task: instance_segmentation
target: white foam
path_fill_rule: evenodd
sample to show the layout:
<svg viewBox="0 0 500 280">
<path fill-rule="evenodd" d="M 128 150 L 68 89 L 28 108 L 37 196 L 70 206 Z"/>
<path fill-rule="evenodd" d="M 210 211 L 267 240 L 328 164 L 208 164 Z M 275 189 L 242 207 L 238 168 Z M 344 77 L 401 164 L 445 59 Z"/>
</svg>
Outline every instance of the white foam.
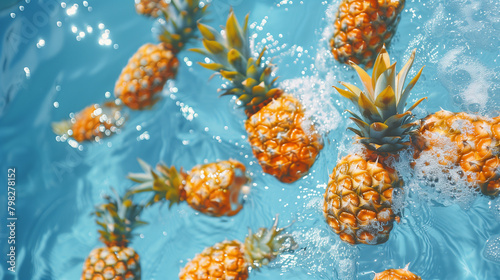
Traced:
<svg viewBox="0 0 500 280">
<path fill-rule="evenodd" d="M 479 109 L 484 109 L 488 104 L 489 99 L 488 90 L 493 84 L 494 72 L 482 64 L 477 57 L 466 56 L 466 49 L 463 47 L 459 47 L 448 51 L 441 59 L 438 65 L 439 75 L 440 81 L 450 90 L 452 94 L 458 94 L 466 104 L 472 105 L 476 104 L 479 105 Z"/>
<path fill-rule="evenodd" d="M 333 279 L 343 279 L 347 280 L 356 279 L 356 259 L 359 253 L 358 247 L 350 245 L 334 237 L 335 235 L 321 228 L 315 227 L 304 229 L 299 232 L 294 232 L 293 235 L 296 240 L 302 247 L 295 252 L 296 259 L 295 264 L 304 270 L 314 279 L 329 279 L 334 275 L 338 276 Z"/>
<path fill-rule="evenodd" d="M 339 122 L 341 117 L 338 111 L 334 106 L 330 88 L 325 81 L 316 76 L 308 76 L 299 78 L 286 80 L 282 83 L 282 87 L 288 92 L 293 94 L 300 99 L 306 110 L 305 115 L 314 122 L 319 133 L 325 134 L 337 128 Z"/>
<path fill-rule="evenodd" d="M 448 138 L 444 136 L 436 136 L 435 142 L 442 144 L 435 147 L 433 152 L 427 151 L 422 152 L 419 158 L 414 161 L 416 165 L 412 168 L 408 168 L 413 160 L 413 151 L 406 151 L 401 153 L 399 161 L 394 163 L 395 169 L 399 171 L 401 178 L 405 183 L 405 192 L 409 192 L 414 194 L 418 194 L 419 199 L 435 202 L 448 206 L 456 204 L 465 209 L 469 209 L 480 191 L 471 187 L 463 174 L 462 168 L 451 163 L 443 165 L 444 156 L 453 152 L 453 146 Z M 396 201 L 397 208 L 402 209 L 405 203 Z"/>
</svg>

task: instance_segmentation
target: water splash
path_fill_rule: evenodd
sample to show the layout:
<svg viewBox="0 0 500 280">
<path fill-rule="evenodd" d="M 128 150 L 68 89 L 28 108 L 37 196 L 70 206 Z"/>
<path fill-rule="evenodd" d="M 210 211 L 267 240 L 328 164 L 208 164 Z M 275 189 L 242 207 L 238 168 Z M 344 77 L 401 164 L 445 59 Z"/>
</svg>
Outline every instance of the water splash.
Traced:
<svg viewBox="0 0 500 280">
<path fill-rule="evenodd" d="M 425 151 L 421 153 L 418 159 L 413 160 L 413 151 L 408 150 L 400 153 L 400 160 L 394 163 L 395 167 L 400 173 L 401 178 L 406 182 L 406 191 L 413 193 L 418 193 L 419 198 L 424 201 L 438 203 L 444 206 L 449 206 L 457 204 L 464 209 L 469 209 L 479 193 L 479 190 L 472 188 L 466 181 L 461 167 L 445 159 L 447 155 L 453 153 L 453 148 L 448 148 L 454 146 L 448 138 L 444 136 L 436 136 L 435 142 L 441 142 L 442 145 L 437 146 L 431 151 Z M 413 165 L 413 168 L 408 168 Z"/>
</svg>

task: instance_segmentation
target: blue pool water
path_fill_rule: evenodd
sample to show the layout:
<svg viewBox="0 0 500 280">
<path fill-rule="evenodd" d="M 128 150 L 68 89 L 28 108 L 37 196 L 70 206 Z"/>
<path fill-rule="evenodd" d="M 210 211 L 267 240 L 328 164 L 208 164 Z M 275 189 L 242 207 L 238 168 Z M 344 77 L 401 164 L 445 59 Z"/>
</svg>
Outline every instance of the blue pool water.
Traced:
<svg viewBox="0 0 500 280">
<path fill-rule="evenodd" d="M 215 218 L 202 215 L 183 204 L 171 208 L 155 206 L 145 211 L 143 219 L 151 224 L 139 229 L 131 245 L 141 256 L 143 279 L 176 279 L 180 268 L 206 247 L 226 239 L 243 240 L 248 230 L 271 225 L 273 217 L 278 213 L 283 226 L 295 221 L 290 229 L 300 244 L 300 250 L 282 255 L 269 266 L 251 273 L 251 279 L 372 279 L 375 272 L 406 266 L 425 279 L 500 279 L 500 201 L 467 192 L 452 199 L 443 189 L 432 189 L 420 182 L 407 182 L 404 201 L 399 201 L 403 220 L 394 227 L 388 242 L 375 246 L 344 244 L 326 225 L 322 212 L 323 196 L 328 176 L 339 157 L 347 154 L 352 134 L 345 129 L 350 123 L 343 109 L 352 108 L 330 88 L 339 81 L 358 83 L 353 71 L 336 63 L 328 51 L 328 40 L 334 11 L 340 1 L 301 0 L 212 0 L 209 19 L 212 26 L 223 25 L 231 5 L 241 21 L 249 11 L 256 47 L 269 46 L 269 56 L 274 56 L 283 87 L 301 98 L 325 139 L 325 146 L 308 176 L 290 185 L 280 183 L 272 176 L 263 174 L 252 153 L 243 126 L 245 116 L 228 97 L 219 98 L 217 90 L 223 82 L 217 77 L 209 81 L 211 73 L 195 64 L 204 57 L 185 51 L 180 53 L 181 67 L 176 80 L 168 83 L 163 92 L 164 99 L 149 111 L 129 112 L 129 120 L 119 134 L 98 143 L 88 143 L 73 147 L 66 142 L 59 142 L 51 130 L 51 122 L 60 120 L 92 103 L 104 100 L 130 56 L 145 42 L 157 42 L 152 31 L 154 21 L 136 14 L 132 0 L 84 1 L 24 0 L 10 6 L 14 1 L 2 1 L 0 15 L 0 181 L 0 246 L 1 250 L 0 279 L 79 279 L 84 260 L 92 249 L 101 246 L 91 210 L 112 187 L 122 192 L 133 184 L 125 178 L 128 172 L 139 172 L 138 157 L 153 165 L 160 161 L 190 170 L 195 164 L 233 158 L 246 164 L 252 179 L 250 194 L 246 197 L 244 209 L 235 217 Z M 427 66 L 410 99 L 429 97 L 415 113 L 422 117 L 441 108 L 492 116 L 500 113 L 500 3 L 495 0 L 407 0 L 400 25 L 389 51 L 400 67 L 413 49 L 418 49 L 412 77 L 421 66 Z M 16 273 L 8 272 L 7 172 L 8 168 L 16 168 Z"/>
</svg>

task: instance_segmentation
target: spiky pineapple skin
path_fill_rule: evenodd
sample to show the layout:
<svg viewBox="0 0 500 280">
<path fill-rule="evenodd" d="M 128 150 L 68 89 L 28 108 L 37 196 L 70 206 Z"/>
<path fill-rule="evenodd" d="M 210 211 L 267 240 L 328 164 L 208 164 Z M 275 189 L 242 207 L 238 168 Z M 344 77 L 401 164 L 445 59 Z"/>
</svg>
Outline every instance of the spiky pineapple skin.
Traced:
<svg viewBox="0 0 500 280">
<path fill-rule="evenodd" d="M 137 52 L 131 57 L 127 64 L 123 69 L 116 83 L 114 92 L 116 97 L 121 99 L 124 104 L 130 108 L 136 110 L 147 109 L 156 103 L 159 99 L 157 95 L 163 88 L 166 82 L 176 76 L 179 63 L 178 59 L 171 50 L 167 49 L 164 43 L 156 44 L 147 43 L 139 48 Z"/>
<path fill-rule="evenodd" d="M 397 26 L 400 20 L 400 15 L 406 0 L 343 0 L 339 6 L 334 24 L 334 34 L 330 41 L 331 49 L 335 59 L 342 63 L 352 62 L 363 65 L 367 68 L 371 67 L 377 55 L 384 44 L 388 45 L 396 31 Z"/>
<path fill-rule="evenodd" d="M 491 196 L 497 196 L 500 192 L 500 117 L 491 119 L 469 114 L 463 112 L 457 113 L 442 110 L 423 118 L 419 133 L 415 136 L 414 145 L 416 151 L 415 158 L 417 158 L 423 153 L 430 153 L 440 159 L 439 163 L 443 165 L 456 165 L 460 166 L 471 186 L 480 188 L 483 194 Z M 439 135 L 446 136 L 455 146 L 448 146 L 435 140 Z"/>
<path fill-rule="evenodd" d="M 245 175 L 246 169 L 244 165 L 238 161 L 234 160 L 227 160 L 196 166 L 192 168 L 185 178 L 185 183 L 183 187 L 181 197 L 194 209 L 208 215 L 217 216 L 221 216 L 225 215 L 230 216 L 237 214 L 242 209 L 242 205 L 238 200 L 241 189 L 248 179 Z"/>
<path fill-rule="evenodd" d="M 321 137 L 314 129 L 314 126 L 304 117 L 304 110 L 299 100 L 290 95 L 285 94 L 273 100 L 247 119 L 245 126 L 253 152 L 265 172 L 274 176 L 282 182 L 289 183 L 296 181 L 306 173 L 314 163 L 317 156 L 323 145 Z"/>
<path fill-rule="evenodd" d="M 71 128 L 72 132 L 72 136 L 77 142 L 90 141 L 96 139 L 96 137 L 103 138 L 107 136 L 104 131 L 106 130 L 110 130 L 114 125 L 112 116 L 107 116 L 103 111 L 101 106 L 97 104 L 93 104 L 85 108 L 76 115 L 74 119 L 74 122 Z"/>
<path fill-rule="evenodd" d="M 89 255 L 84 264 L 81 280 L 102 280 L 106 279 L 115 280 L 141 280 L 141 270 L 139 260 L 139 256 L 132 248 L 117 246 L 110 246 L 112 247 L 95 248 Z"/>
<path fill-rule="evenodd" d="M 392 196 L 394 188 L 400 187 L 401 183 L 395 171 L 383 165 L 380 160 L 366 160 L 359 155 L 350 154 L 339 161 L 330 176 L 326 191 L 323 210 L 328 224 L 339 235 L 341 239 L 349 243 L 379 244 L 387 241 L 394 221 L 399 219 L 392 210 Z M 378 223 L 382 230 L 374 229 L 374 223 Z"/>
<path fill-rule="evenodd" d="M 421 278 L 413 273 L 406 269 L 390 269 L 384 271 L 380 273 L 377 273 L 374 279 L 375 280 L 421 280 Z"/>
<path fill-rule="evenodd" d="M 179 276 L 179 280 L 198 280 L 213 279 L 236 280 L 243 280 L 248 279 L 248 271 L 249 265 L 245 259 L 244 248 L 243 244 L 238 241 L 226 241 L 215 244 L 214 246 L 207 248 L 201 253 L 195 256 L 185 267 L 181 269 Z"/>
<path fill-rule="evenodd" d="M 167 2 L 164 0 L 136 0 L 135 2 L 135 6 L 137 13 L 143 15 L 151 17 L 156 18 L 160 16 L 162 10 L 167 10 L 168 6 Z"/>
</svg>

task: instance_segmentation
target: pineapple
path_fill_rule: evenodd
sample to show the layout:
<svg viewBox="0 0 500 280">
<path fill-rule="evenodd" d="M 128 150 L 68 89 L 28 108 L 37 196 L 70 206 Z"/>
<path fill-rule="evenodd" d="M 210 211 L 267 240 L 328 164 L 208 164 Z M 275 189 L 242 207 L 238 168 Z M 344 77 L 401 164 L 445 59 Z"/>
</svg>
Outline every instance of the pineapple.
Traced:
<svg viewBox="0 0 500 280">
<path fill-rule="evenodd" d="M 163 88 L 168 79 L 173 79 L 176 75 L 179 62 L 177 58 L 171 50 L 167 49 L 165 43 L 155 44 L 147 43 L 139 48 L 139 50 L 132 56 L 120 75 L 115 86 L 115 95 L 122 100 L 123 103 L 130 108 L 136 110 L 147 109 L 154 105 L 160 99 L 157 95 Z"/>
<path fill-rule="evenodd" d="M 190 40 L 195 37 L 196 23 L 204 14 L 207 6 L 200 7 L 200 0 L 172 0 L 166 9 L 160 9 L 165 20 L 162 25 L 163 31 L 159 36 L 160 44 L 147 43 L 140 47 L 136 53 L 132 56 L 122 71 L 115 85 L 114 93 L 117 98 L 121 99 L 125 105 L 134 110 L 150 109 L 159 99 L 158 94 L 168 80 L 176 77 L 177 71 L 179 64 L 177 54 L 182 51 L 186 43 Z"/>
<path fill-rule="evenodd" d="M 439 163 L 443 165 L 451 165 L 460 166 L 466 179 L 472 187 L 480 188 L 483 194 L 494 197 L 500 193 L 500 116 L 492 119 L 469 114 L 463 112 L 457 113 L 441 110 L 424 118 L 421 122 L 419 133 L 414 136 L 415 150 L 415 158 L 417 158 L 423 153 L 429 153 L 435 157 L 440 159 Z M 444 136 L 448 138 L 452 144 L 436 141 L 440 136 Z"/>
<path fill-rule="evenodd" d="M 334 24 L 334 34 L 330 41 L 331 49 L 335 59 L 342 63 L 347 63 L 351 61 L 369 68 L 373 65 L 374 60 L 384 44 L 388 44 L 395 33 L 400 19 L 400 15 L 404 7 L 405 0 L 342 0 L 337 12 Z"/>
<path fill-rule="evenodd" d="M 408 266 L 403 269 L 392 269 L 386 270 L 380 273 L 376 273 L 374 280 L 419 280 L 423 279 L 408 270 Z"/>
<path fill-rule="evenodd" d="M 145 173 L 131 174 L 127 177 L 138 184 L 130 190 L 129 194 L 144 192 L 150 192 L 154 194 L 148 204 L 149 205 L 162 201 L 169 201 L 170 207 L 175 204 L 185 201 L 194 209 L 208 215 L 215 216 L 231 216 L 236 214 L 242 209 L 242 205 L 240 201 L 240 192 L 248 180 L 245 175 L 246 169 L 243 164 L 235 160 L 220 161 L 215 163 L 210 163 L 196 166 L 186 173 L 181 170 L 180 172 L 174 167 L 169 167 L 162 164 L 158 164 L 155 172 L 151 166 L 139 159 L 139 163 Z"/>
<path fill-rule="evenodd" d="M 124 124 L 125 119 L 120 110 L 121 108 L 112 102 L 107 102 L 102 106 L 98 104 L 94 104 L 87 107 L 75 115 L 73 114 L 70 115 L 71 119 L 53 123 L 52 126 L 54 133 L 61 136 L 70 136 L 79 142 L 88 141 L 97 141 L 114 133 Z"/>
<path fill-rule="evenodd" d="M 389 56 L 384 46 L 376 59 L 372 77 L 356 64 L 351 63 L 357 72 L 365 88 L 365 92 L 351 84 L 340 82 L 347 90 L 335 87 L 341 95 L 351 100 L 360 112 L 360 116 L 348 110 L 359 129 L 348 128 L 357 134 L 357 141 L 365 146 L 366 151 L 355 154 L 351 154 L 341 159 L 330 176 L 324 198 L 324 212 L 327 222 L 343 241 L 353 244 L 359 243 L 370 244 L 378 244 L 387 241 L 394 221 L 400 221 L 392 209 L 392 200 L 393 190 L 400 187 L 402 183 L 396 171 L 389 166 L 390 161 L 397 158 L 397 152 L 409 146 L 411 141 L 410 135 L 418 129 L 418 122 L 414 120 L 411 110 L 417 106 L 423 99 L 421 99 L 405 111 L 406 101 L 412 88 L 419 78 L 423 69 L 404 87 L 406 77 L 415 57 L 415 49 L 401 71 L 396 76 L 395 63 L 391 65 Z"/>
<path fill-rule="evenodd" d="M 258 269 L 266 265 L 284 251 L 289 250 L 294 250 L 297 246 L 291 235 L 281 233 L 285 230 L 277 228 L 278 221 L 277 216 L 275 222 L 271 229 L 261 228 L 255 235 L 250 231 L 243 244 L 238 240 L 220 242 L 211 247 L 207 248 L 201 253 L 195 256 L 185 267 L 181 269 L 179 276 L 179 280 L 218 279 L 233 279 L 244 280 L 249 278 L 249 268 Z"/>
<path fill-rule="evenodd" d="M 321 137 L 315 130 L 314 126 L 304 115 L 304 108 L 298 99 L 280 89 L 275 86 L 277 78 L 272 78 L 273 66 L 269 64 L 264 64 L 262 59 L 265 48 L 256 59 L 251 54 L 248 37 L 248 15 L 242 30 L 239 24 L 232 10 L 227 21 L 223 36 L 214 29 L 199 22 L 198 27 L 203 37 L 204 49 L 196 49 L 192 50 L 211 58 L 213 63 L 199 63 L 204 67 L 219 73 L 233 84 L 223 95 L 233 95 L 237 97 L 237 104 L 244 108 L 248 118 L 245 123 L 249 141 L 255 156 L 265 172 L 274 176 L 282 182 L 290 183 L 295 181 L 307 173 L 323 146 Z"/>
<path fill-rule="evenodd" d="M 167 10 L 168 6 L 167 2 L 164 0 L 135 0 L 135 6 L 137 13 L 143 15 L 155 18 L 159 17 L 161 14 L 161 12 Z"/>
<path fill-rule="evenodd" d="M 81 280 L 88 280 L 105 279 L 120 280 L 124 279 L 137 280 L 141 280 L 141 269 L 139 261 L 139 255 L 131 248 L 127 246 L 132 237 L 132 231 L 139 226 L 146 224 L 139 220 L 139 216 L 143 209 L 143 206 L 134 204 L 130 199 L 123 199 L 116 195 L 116 198 L 106 196 L 107 203 L 96 207 L 97 224 L 103 228 L 99 231 L 101 235 L 100 240 L 107 246 L 94 249 L 89 255 L 84 264 Z"/>
</svg>

